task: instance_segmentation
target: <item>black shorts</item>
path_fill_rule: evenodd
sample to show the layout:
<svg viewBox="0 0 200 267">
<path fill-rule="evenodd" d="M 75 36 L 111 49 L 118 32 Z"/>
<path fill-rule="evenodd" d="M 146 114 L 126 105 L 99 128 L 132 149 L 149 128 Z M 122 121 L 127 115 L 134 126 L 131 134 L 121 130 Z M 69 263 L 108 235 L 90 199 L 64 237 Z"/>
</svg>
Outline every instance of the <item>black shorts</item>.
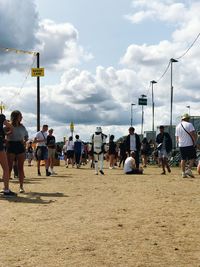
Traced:
<svg viewBox="0 0 200 267">
<path fill-rule="evenodd" d="M 20 141 L 9 141 L 7 144 L 7 153 L 18 155 L 19 154 L 25 153 L 25 149 L 24 144 Z"/>
<path fill-rule="evenodd" d="M 0 151 L 5 151 L 4 142 L 2 138 L 0 136 Z"/>
<path fill-rule="evenodd" d="M 69 158 L 73 158 L 74 156 L 74 150 L 68 150 L 67 152 L 67 156 L 68 160 Z"/>
<path fill-rule="evenodd" d="M 181 160 L 187 160 L 196 159 L 196 151 L 194 146 L 188 146 L 186 147 L 180 147 Z"/>
</svg>

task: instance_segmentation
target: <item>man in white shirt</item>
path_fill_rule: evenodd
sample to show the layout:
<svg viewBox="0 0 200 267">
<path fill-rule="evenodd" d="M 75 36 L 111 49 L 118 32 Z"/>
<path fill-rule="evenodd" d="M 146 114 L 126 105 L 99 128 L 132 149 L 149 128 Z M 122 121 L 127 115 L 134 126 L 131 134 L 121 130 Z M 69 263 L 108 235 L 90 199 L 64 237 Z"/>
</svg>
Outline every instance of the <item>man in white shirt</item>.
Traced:
<svg viewBox="0 0 200 267">
<path fill-rule="evenodd" d="M 140 169 L 139 168 L 139 164 L 140 162 L 139 157 L 140 157 L 139 153 L 141 148 L 141 144 L 140 140 L 139 135 L 138 136 L 135 132 L 135 128 L 134 127 L 130 127 L 129 130 L 129 134 L 126 138 L 125 142 L 126 148 L 126 153 L 127 151 L 130 156 L 130 151 L 134 151 L 135 153 L 135 158 L 136 168 Z"/>
<path fill-rule="evenodd" d="M 40 168 L 40 164 L 41 160 L 43 160 L 45 161 L 46 175 L 46 176 L 50 176 L 51 174 L 48 170 L 48 151 L 46 143 L 47 141 L 47 137 L 48 125 L 43 125 L 42 130 L 36 133 L 35 140 L 34 138 L 34 143 L 37 143 L 36 155 L 37 163 L 38 172 L 38 176 L 41 176 Z"/>
<path fill-rule="evenodd" d="M 191 170 L 194 164 L 194 161 L 196 157 L 195 143 L 196 141 L 196 133 L 193 125 L 189 122 L 190 116 L 187 114 L 185 114 L 181 117 L 182 121 L 177 125 L 176 130 L 176 140 L 179 146 L 180 150 L 181 157 L 181 161 L 182 177 L 185 178 L 190 177 L 194 177 Z M 189 162 L 189 166 L 187 170 L 186 169 L 186 160 L 190 161 Z"/>
<path fill-rule="evenodd" d="M 133 151 L 130 152 L 130 157 L 127 157 L 124 164 L 124 173 L 127 174 L 141 174 L 143 173 L 143 169 L 141 168 L 137 169 L 139 168 L 136 168 L 135 156 L 135 152 Z"/>
</svg>

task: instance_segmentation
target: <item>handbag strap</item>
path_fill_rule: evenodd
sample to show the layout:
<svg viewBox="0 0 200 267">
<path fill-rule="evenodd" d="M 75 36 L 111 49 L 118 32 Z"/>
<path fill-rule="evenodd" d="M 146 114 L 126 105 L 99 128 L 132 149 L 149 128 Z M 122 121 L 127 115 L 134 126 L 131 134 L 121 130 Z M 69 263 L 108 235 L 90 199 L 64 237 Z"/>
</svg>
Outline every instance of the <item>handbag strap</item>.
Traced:
<svg viewBox="0 0 200 267">
<path fill-rule="evenodd" d="M 191 135 L 184 127 L 182 123 L 181 124 L 182 128 L 186 131 L 184 132 L 188 132 L 187 133 L 191 138 L 194 146 L 194 141 Z"/>
</svg>

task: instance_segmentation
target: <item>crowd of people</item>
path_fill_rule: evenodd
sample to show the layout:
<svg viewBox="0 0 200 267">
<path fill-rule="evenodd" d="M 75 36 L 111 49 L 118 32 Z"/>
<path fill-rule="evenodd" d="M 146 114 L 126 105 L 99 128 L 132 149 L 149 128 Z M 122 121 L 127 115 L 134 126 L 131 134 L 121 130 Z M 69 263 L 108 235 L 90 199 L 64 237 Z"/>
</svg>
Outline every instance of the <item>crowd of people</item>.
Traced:
<svg viewBox="0 0 200 267">
<path fill-rule="evenodd" d="M 75 139 L 71 135 L 61 149 L 56 143 L 56 139 L 53 133 L 53 128 L 48 129 L 48 125 L 43 125 L 41 131 L 37 132 L 33 140 L 29 140 L 28 132 L 22 122 L 22 115 L 20 111 L 16 110 L 11 113 L 9 122 L 4 115 L 0 113 L 0 161 L 3 171 L 3 178 L 4 188 L 2 192 L 5 196 L 16 196 L 16 193 L 10 190 L 9 185 L 12 170 L 14 169 L 14 176 L 19 178 L 19 192 L 24 194 L 24 163 L 26 158 L 28 162 L 28 166 L 32 166 L 32 161 L 34 158 L 37 162 L 37 175 L 41 177 L 41 160 L 43 163 L 46 176 L 55 175 L 54 166 L 56 154 L 63 154 L 66 168 L 70 166 L 78 168 L 85 164 L 89 163 L 91 168 L 94 168 L 96 176 L 99 174 L 104 175 L 104 160 L 109 161 L 109 169 L 113 169 L 123 166 L 124 174 L 142 174 L 149 162 L 150 158 L 154 160 L 162 169 L 162 175 L 166 175 L 166 172 L 170 173 L 171 169 L 168 161 L 170 152 L 172 151 L 172 140 L 169 134 L 165 130 L 163 124 L 159 128 L 160 132 L 156 137 L 155 141 L 144 138 L 141 141 L 139 136 L 135 131 L 134 127 L 130 127 L 128 135 L 120 140 L 116 142 L 113 134 L 108 137 L 102 131 L 102 127 L 96 127 L 96 131 L 92 134 L 90 142 L 86 143 L 81 140 L 79 134 L 75 135 Z M 190 118 L 188 114 L 184 114 L 176 128 L 176 142 L 180 149 L 181 161 L 182 178 L 193 177 L 192 169 L 196 155 L 196 151 L 195 147 L 197 143 L 197 136 L 193 125 L 189 121 Z M 188 166 L 186 168 L 186 162 L 188 162 Z"/>
</svg>

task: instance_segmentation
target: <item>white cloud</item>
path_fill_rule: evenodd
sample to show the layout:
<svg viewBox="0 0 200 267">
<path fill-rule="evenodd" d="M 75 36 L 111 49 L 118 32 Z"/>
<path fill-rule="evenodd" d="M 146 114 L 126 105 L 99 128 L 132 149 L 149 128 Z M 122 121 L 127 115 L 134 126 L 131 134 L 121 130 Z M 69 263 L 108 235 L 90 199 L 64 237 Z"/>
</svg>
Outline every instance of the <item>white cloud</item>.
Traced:
<svg viewBox="0 0 200 267">
<path fill-rule="evenodd" d="M 152 19 L 166 23 L 174 23 L 174 29 L 171 40 L 163 40 L 152 45 L 144 44 L 140 45 L 132 43 L 120 59 L 120 68 L 97 66 L 94 71 L 80 70 L 80 64 L 92 59 L 92 54 L 87 52 L 79 43 L 78 30 L 71 23 L 59 23 L 49 20 L 38 21 L 38 16 L 33 5 L 26 5 L 25 2 L 33 3 L 32 1 L 24 0 L 23 12 L 32 12 L 31 20 L 34 28 L 30 31 L 26 28 L 26 18 L 22 18 L 23 24 L 19 19 L 19 26 L 17 19 L 11 18 L 11 14 L 17 17 L 19 13 L 15 13 L 17 7 L 12 5 L 12 13 L 7 4 L 14 1 L 1 1 L 0 12 L 1 18 L 10 28 L 14 20 L 16 29 L 10 32 L 2 28 L 4 24 L 0 24 L 0 32 L 3 37 L 5 47 L 11 46 L 19 48 L 20 44 L 24 44 L 24 48 L 37 49 L 41 51 L 42 64 L 50 73 L 59 70 L 63 71 L 58 83 L 50 85 L 41 84 L 41 124 L 46 123 L 55 129 L 55 134 L 59 140 L 64 136 L 69 136 L 69 124 L 72 120 L 75 124 L 75 131 L 80 134 L 82 139 L 88 139 L 98 125 L 102 126 L 106 134 L 112 133 L 118 136 L 126 134 L 130 119 L 130 103 L 137 103 L 141 94 L 146 94 L 148 98 L 148 106 L 144 108 L 145 112 L 145 130 L 151 130 L 151 91 L 150 80 L 159 80 L 171 57 L 180 57 L 191 43 L 199 32 L 200 21 L 199 17 L 200 3 L 191 1 L 191 4 L 175 3 L 171 1 L 133 1 L 133 7 L 136 11 L 132 16 L 132 22 L 137 23 Z M 191 50 L 173 66 L 174 103 L 173 110 L 174 123 L 181 114 L 187 111 L 186 106 L 190 104 L 192 115 L 199 115 L 199 86 L 200 82 L 199 53 L 199 39 Z M 36 123 L 36 94 L 35 85 L 31 82 L 21 90 L 13 86 L 1 86 L 3 93 L 2 100 L 8 107 L 5 114 L 9 114 L 12 109 L 20 109 L 24 115 L 24 123 L 30 130 L 31 136 L 34 132 Z M 155 106 L 155 125 L 164 124 L 169 124 L 170 100 L 170 71 L 154 86 Z M 15 68 L 19 69 L 19 64 L 23 70 L 28 61 L 21 64 L 20 55 L 1 55 L 1 63 L 0 71 Z M 133 121 L 137 132 L 140 133 L 141 115 L 141 106 L 134 105 Z M 18 32 L 17 37 L 12 39 L 12 34 L 17 33 L 16 28 L 20 26 L 25 28 Z M 8 9 L 7 13 L 3 12 Z"/>
</svg>

